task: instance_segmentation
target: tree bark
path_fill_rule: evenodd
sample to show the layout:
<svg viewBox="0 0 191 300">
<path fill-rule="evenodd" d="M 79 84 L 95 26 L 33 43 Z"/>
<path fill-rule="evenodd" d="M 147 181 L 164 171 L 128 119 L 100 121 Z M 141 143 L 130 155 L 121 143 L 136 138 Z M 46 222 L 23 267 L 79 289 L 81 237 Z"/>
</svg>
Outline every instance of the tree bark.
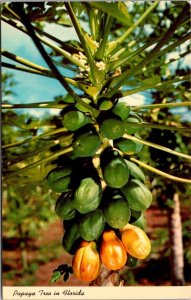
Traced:
<svg viewBox="0 0 191 300">
<path fill-rule="evenodd" d="M 123 286 L 124 284 L 125 283 L 121 280 L 120 279 L 119 272 L 117 271 L 113 271 L 106 269 L 102 264 L 100 274 L 95 280 L 90 283 L 90 286 Z"/>
<path fill-rule="evenodd" d="M 183 248 L 182 231 L 182 227 L 180 211 L 179 195 L 176 191 L 173 196 L 173 207 L 168 210 L 169 229 L 169 233 L 171 248 L 171 254 L 170 256 L 171 264 L 172 284 L 176 286 L 181 285 L 181 286 L 185 284 L 184 273 L 184 261 Z"/>
</svg>

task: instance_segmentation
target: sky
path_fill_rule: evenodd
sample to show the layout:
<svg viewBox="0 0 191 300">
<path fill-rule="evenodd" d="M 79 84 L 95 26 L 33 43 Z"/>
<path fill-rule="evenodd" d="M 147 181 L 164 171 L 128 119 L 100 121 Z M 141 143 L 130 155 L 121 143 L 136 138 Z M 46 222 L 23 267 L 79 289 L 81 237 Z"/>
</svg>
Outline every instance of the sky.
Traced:
<svg viewBox="0 0 191 300">
<path fill-rule="evenodd" d="M 3 67 L 3 71 L 9 72 L 15 75 L 15 80 L 17 81 L 17 85 L 13 89 L 16 95 L 8 99 L 10 103 L 22 103 L 45 102 L 52 101 L 55 96 L 63 95 L 67 93 L 57 80 L 24 72 L 11 70 Z M 42 66 L 47 67 L 47 66 L 40 54 L 34 45 L 30 37 L 2 21 L 1 37 L 2 41 L 2 48 L 6 49 L 6 50 Z M 53 24 L 48 24 L 44 30 L 64 41 L 78 39 L 78 38 L 74 29 L 69 27 L 64 27 Z M 141 105 L 146 102 L 151 102 L 152 100 L 149 92 L 147 91 L 142 93 L 138 93 L 124 98 L 130 105 Z M 39 117 L 48 111 L 51 114 L 59 114 L 59 109 L 31 109 L 26 111 L 34 116 Z M 191 59 L 188 55 L 184 60 L 184 65 L 188 65 Z M 176 52 L 169 54 L 168 60 L 169 59 L 177 56 Z M 14 63 L 10 60 L 3 57 L 1 59 L 5 62 Z M 176 67 L 176 63 L 172 63 L 170 67 L 172 71 Z M 87 26 L 84 22 L 83 26 L 87 31 Z M 147 26 L 147 30 L 149 31 L 152 29 Z M 161 1 L 160 5 L 164 5 Z M 66 72 L 65 76 L 69 76 Z M 19 110 L 21 112 L 27 110 Z M 182 108 L 183 112 L 184 108 Z"/>
</svg>

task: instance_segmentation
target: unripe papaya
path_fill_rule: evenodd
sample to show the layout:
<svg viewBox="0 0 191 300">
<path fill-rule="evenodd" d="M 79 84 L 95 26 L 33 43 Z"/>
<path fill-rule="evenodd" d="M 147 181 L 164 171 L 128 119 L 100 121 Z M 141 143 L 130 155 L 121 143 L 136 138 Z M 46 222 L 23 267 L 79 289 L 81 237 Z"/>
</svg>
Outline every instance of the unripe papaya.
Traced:
<svg viewBox="0 0 191 300">
<path fill-rule="evenodd" d="M 128 139 L 122 138 L 118 139 L 117 139 L 114 144 L 116 148 L 117 148 L 121 151 L 124 152 L 129 155 L 132 155 L 136 153 L 136 145 L 134 141 Z"/>
<path fill-rule="evenodd" d="M 87 131 L 87 132 L 81 134 L 77 136 L 76 137 L 72 143 L 74 155 L 76 155 L 76 157 L 87 157 L 92 156 L 96 153 L 100 146 L 101 142 L 100 137 L 95 133 L 91 131 Z"/>
<path fill-rule="evenodd" d="M 89 177 L 88 177 L 81 180 L 80 183 L 76 189 L 74 193 L 74 195 L 72 203 L 73 207 L 77 210 L 82 214 L 86 214 L 87 213 L 96 210 L 99 205 L 101 200 L 102 190 L 100 182 L 96 182 L 93 178 Z"/>
<path fill-rule="evenodd" d="M 145 181 L 145 176 L 141 169 L 134 163 L 128 160 L 125 160 L 126 163 L 128 167 L 130 174 L 131 177 L 135 179 L 137 179 L 143 182 Z"/>
<path fill-rule="evenodd" d="M 82 238 L 87 241 L 92 241 L 96 239 L 100 236 L 104 229 L 105 223 L 104 217 L 102 212 L 99 208 L 98 210 L 93 211 L 86 214 L 80 217 L 80 219 L 78 223 L 79 225 L 79 231 Z"/>
<path fill-rule="evenodd" d="M 130 210 L 129 206 L 126 200 L 124 200 L 118 196 L 118 198 L 111 201 L 110 202 L 108 198 L 108 204 L 104 209 L 104 216 L 106 220 L 106 221 L 111 227 L 116 228 L 120 228 L 122 227 L 129 222 L 131 213 Z"/>
<path fill-rule="evenodd" d="M 117 102 L 114 106 L 112 110 L 112 111 L 115 115 L 119 116 L 121 120 L 124 120 L 129 116 L 130 112 L 130 106 L 127 106 L 129 105 L 125 102 Z"/>
<path fill-rule="evenodd" d="M 55 207 L 55 211 L 58 216 L 62 219 L 65 220 L 69 220 L 74 218 L 75 216 L 75 210 L 72 206 L 72 193 L 70 192 L 65 192 L 64 194 L 63 192 L 57 200 Z"/>
<path fill-rule="evenodd" d="M 122 157 L 117 156 L 117 157 L 112 159 L 102 168 L 103 176 L 104 179 L 108 186 L 114 188 L 120 188 L 127 184 L 129 177 L 129 171 L 127 165 Z"/>
<path fill-rule="evenodd" d="M 151 204 L 152 200 L 152 195 L 149 189 L 140 181 L 136 179 L 131 179 L 127 185 L 123 186 L 121 190 L 128 202 L 131 209 L 138 211 L 142 211 L 147 209 Z"/>
<path fill-rule="evenodd" d="M 49 187 L 54 191 L 58 193 L 61 193 L 69 190 L 69 186 L 71 178 L 72 168 L 73 167 L 67 166 L 61 166 L 63 167 L 58 167 L 50 171 L 47 176 L 47 182 Z"/>
<path fill-rule="evenodd" d="M 138 227 L 142 229 L 143 230 L 147 229 L 146 228 L 146 220 L 144 214 L 144 212 L 139 211 L 135 211 L 131 209 L 131 217 L 129 223 Z"/>
<path fill-rule="evenodd" d="M 91 121 L 92 120 L 83 113 L 77 110 L 71 110 L 64 114 L 63 120 L 62 122 L 64 127 L 71 131 L 75 131 L 80 128 L 86 124 L 90 123 Z"/>
<path fill-rule="evenodd" d="M 138 263 L 138 259 L 130 255 L 128 255 L 128 257 L 127 261 L 126 266 L 130 268 L 135 268 L 136 267 Z"/>
<path fill-rule="evenodd" d="M 130 115 L 125 121 L 125 133 L 132 134 L 133 134 L 137 132 L 141 129 L 141 118 L 139 116 L 135 115 Z"/>
<path fill-rule="evenodd" d="M 100 128 L 100 132 L 105 138 L 113 140 L 117 139 L 121 137 L 122 137 L 125 132 L 125 127 L 123 121 L 119 119 L 112 117 L 114 118 L 110 118 L 106 119 L 101 123 Z"/>
<path fill-rule="evenodd" d="M 65 251 L 72 255 L 76 252 L 76 248 L 78 247 L 81 240 L 80 237 L 79 228 L 78 223 L 74 220 L 72 218 L 72 221 L 64 221 L 64 236 L 63 234 L 62 244 Z"/>
</svg>

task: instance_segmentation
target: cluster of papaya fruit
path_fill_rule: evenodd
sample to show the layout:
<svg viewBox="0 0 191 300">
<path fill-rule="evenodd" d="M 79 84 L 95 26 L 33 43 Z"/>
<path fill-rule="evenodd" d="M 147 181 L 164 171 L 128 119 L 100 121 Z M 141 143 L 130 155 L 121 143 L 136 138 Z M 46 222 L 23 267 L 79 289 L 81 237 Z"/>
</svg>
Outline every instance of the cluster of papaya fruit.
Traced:
<svg viewBox="0 0 191 300">
<path fill-rule="evenodd" d="M 62 243 L 65 250 L 73 256 L 73 272 L 76 277 L 85 281 L 92 281 L 99 275 L 101 263 L 111 270 L 118 270 L 127 265 L 132 266 L 137 263 L 137 260 L 146 258 L 150 252 L 151 247 L 149 239 L 144 231 L 145 225 L 144 211 L 149 207 L 152 201 L 152 194 L 144 183 L 145 177 L 141 169 L 135 164 L 129 160 L 129 155 L 134 154 L 141 150 L 141 145 L 123 137 L 124 133 L 134 134 L 139 130 L 141 122 L 138 116 L 130 115 L 130 108 L 124 102 L 117 102 L 111 109 L 102 112 L 95 121 L 84 111 L 75 107 L 64 112 L 63 119 L 63 126 L 74 133 L 72 144 L 73 149 L 72 153 L 64 156 L 59 161 L 58 166 L 50 171 L 47 176 L 48 185 L 55 192 L 60 193 L 55 206 L 55 210 L 58 216 L 63 220 L 64 234 Z M 97 157 L 99 162 L 94 163 Z"/>
</svg>

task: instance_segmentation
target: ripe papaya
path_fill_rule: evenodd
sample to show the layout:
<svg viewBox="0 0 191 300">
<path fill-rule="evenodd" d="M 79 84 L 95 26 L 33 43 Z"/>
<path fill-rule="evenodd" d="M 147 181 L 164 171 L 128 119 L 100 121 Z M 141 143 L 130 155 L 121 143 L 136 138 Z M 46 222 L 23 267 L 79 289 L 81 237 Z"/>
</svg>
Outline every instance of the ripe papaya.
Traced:
<svg viewBox="0 0 191 300">
<path fill-rule="evenodd" d="M 72 206 L 72 193 L 70 192 L 65 192 L 60 195 L 56 202 L 55 209 L 56 214 L 62 219 L 65 220 L 69 220 L 74 218 L 75 216 L 75 210 Z"/>
<path fill-rule="evenodd" d="M 136 226 L 129 224 L 127 224 L 122 228 L 120 230 L 122 242 L 127 252 L 132 256 L 139 259 L 145 259 L 149 254 L 151 250 L 151 243 L 148 237 L 144 231 L 140 228 Z"/>
<path fill-rule="evenodd" d="M 101 123 L 100 128 L 100 132 L 105 138 L 113 140 L 117 139 L 121 137 L 122 137 L 125 132 L 125 128 L 124 123 L 123 121 L 117 118 L 113 118 L 109 117 L 111 118 L 106 119 Z"/>
<path fill-rule="evenodd" d="M 117 229 L 122 227 L 129 222 L 131 213 L 129 206 L 126 200 L 124 200 L 118 196 L 118 198 L 114 199 L 111 202 L 110 200 L 108 204 L 104 209 L 104 216 L 106 220 L 107 223 L 112 227 Z"/>
<path fill-rule="evenodd" d="M 142 211 L 147 209 L 151 204 L 152 200 L 152 195 L 149 189 L 140 181 L 136 179 L 131 179 L 127 185 L 123 186 L 121 190 L 128 202 L 131 209 L 138 211 Z"/>
<path fill-rule="evenodd" d="M 145 181 L 145 176 L 141 169 L 134 163 L 128 160 L 125 160 L 126 163 L 128 167 L 130 174 L 131 177 L 135 179 L 137 179 L 143 182 Z"/>
<path fill-rule="evenodd" d="M 100 146 L 101 142 L 100 138 L 97 134 L 90 130 L 86 132 L 76 136 L 76 138 L 74 139 L 72 144 L 73 148 L 74 155 L 77 157 L 87 157 L 92 156 L 96 153 Z"/>
<path fill-rule="evenodd" d="M 100 236 L 104 229 L 105 223 L 104 217 L 102 212 L 99 208 L 98 210 L 93 211 L 86 214 L 80 217 L 80 219 L 78 223 L 79 225 L 79 231 L 82 238 L 87 241 L 92 241 L 96 239 Z"/>
<path fill-rule="evenodd" d="M 101 266 L 99 254 L 96 248 L 96 244 L 95 242 L 91 242 L 83 241 L 80 246 L 78 250 L 76 252 L 73 258 L 72 263 L 73 272 L 76 278 L 88 282 L 95 280 L 98 276 L 100 272 L 100 268 Z"/>
<path fill-rule="evenodd" d="M 47 182 L 49 187 L 54 191 L 58 193 L 61 193 L 69 190 L 69 186 L 71 178 L 72 168 L 71 166 L 61 166 L 63 167 L 58 167 L 50 171 L 47 176 Z"/>
<path fill-rule="evenodd" d="M 141 129 L 141 118 L 139 116 L 135 115 L 131 115 L 125 120 L 124 124 L 125 122 L 125 133 L 132 134 L 136 133 L 137 132 Z"/>
<path fill-rule="evenodd" d="M 105 267 L 110 270 L 118 270 L 122 268 L 126 263 L 127 259 L 127 254 L 124 246 L 119 238 L 118 238 L 113 230 L 108 230 L 110 231 L 104 231 L 102 235 L 102 240 L 100 248 L 100 254 L 101 260 Z"/>
<path fill-rule="evenodd" d="M 72 255 L 76 252 L 76 248 L 78 247 L 81 240 L 80 236 L 78 223 L 73 219 L 70 221 L 64 221 L 64 233 L 62 241 L 62 245 L 65 251 Z"/>
<path fill-rule="evenodd" d="M 113 113 L 121 118 L 121 120 L 123 120 L 127 119 L 128 115 L 129 117 L 130 111 L 130 106 L 127 106 L 129 105 L 125 102 L 117 102 L 114 106 L 112 110 Z"/>
<path fill-rule="evenodd" d="M 88 177 L 81 180 L 78 186 L 74 192 L 74 195 L 72 203 L 73 207 L 77 210 L 82 214 L 86 214 L 87 213 L 96 210 L 99 205 L 101 200 L 102 190 L 100 182 L 96 182 L 93 178 L 89 177 Z"/>
<path fill-rule="evenodd" d="M 120 188 L 127 184 L 129 177 L 129 171 L 127 165 L 122 157 L 117 156 L 117 157 L 110 160 L 102 169 L 103 177 L 108 186 L 114 188 Z"/>
<path fill-rule="evenodd" d="M 62 123 L 64 127 L 71 131 L 75 131 L 77 130 L 86 124 L 90 123 L 91 121 L 91 119 L 83 113 L 77 110 L 73 110 L 75 109 L 72 110 L 65 113 L 63 118 Z"/>
</svg>

